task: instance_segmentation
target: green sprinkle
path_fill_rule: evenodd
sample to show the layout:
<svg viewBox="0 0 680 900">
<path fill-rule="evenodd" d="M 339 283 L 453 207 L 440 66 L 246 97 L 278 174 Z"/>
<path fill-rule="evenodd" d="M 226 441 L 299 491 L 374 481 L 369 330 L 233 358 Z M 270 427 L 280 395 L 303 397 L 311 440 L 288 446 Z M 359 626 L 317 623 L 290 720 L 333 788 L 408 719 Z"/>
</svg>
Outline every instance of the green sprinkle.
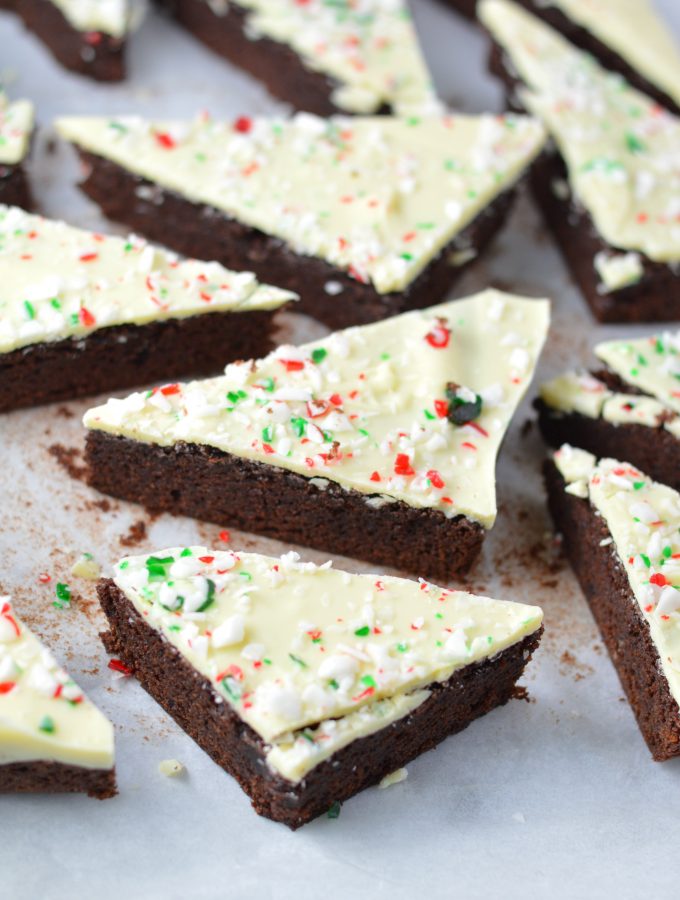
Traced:
<svg viewBox="0 0 680 900">
<path fill-rule="evenodd" d="M 240 577 L 243 577 L 246 581 L 250 581 L 252 580 L 252 576 L 249 572 L 243 571 L 239 573 Z"/>
<path fill-rule="evenodd" d="M 59 609 L 70 606 L 71 598 L 71 590 L 68 584 L 60 582 L 56 584 L 55 592 L 56 596 L 56 600 L 53 602 L 53 606 Z"/>
<path fill-rule="evenodd" d="M 329 687 L 330 687 L 335 690 L 339 690 L 339 683 L 334 679 L 330 679 L 328 683 Z"/>
<path fill-rule="evenodd" d="M 641 489 L 645 486 L 645 482 L 643 481 L 633 482 L 634 491 L 635 489 L 636 491 Z"/>
<path fill-rule="evenodd" d="M 404 642 L 401 642 L 396 645 L 398 652 L 406 652 L 408 649 L 408 643 Z"/>
<path fill-rule="evenodd" d="M 214 599 L 216 588 L 215 583 L 211 579 L 207 579 L 208 590 L 207 593 L 206 600 L 198 607 L 197 612 L 202 612 L 211 606 L 214 601 Z"/>
<path fill-rule="evenodd" d="M 305 730 L 301 732 L 301 736 L 309 742 L 313 744 L 315 743 L 313 735 L 307 730 Z"/>
<path fill-rule="evenodd" d="M 301 437 L 305 434 L 307 425 L 307 421 L 301 417 L 293 417 L 290 419 L 293 430 L 297 437 Z"/>
<path fill-rule="evenodd" d="M 341 809 L 341 804 L 336 800 L 331 806 L 328 811 L 327 816 L 330 819 L 335 819 L 339 818 Z"/>
<path fill-rule="evenodd" d="M 321 362 L 327 355 L 327 351 L 323 348 L 315 348 L 312 353 L 312 361 L 317 364 Z"/>
<path fill-rule="evenodd" d="M 53 308 L 58 309 L 56 310 L 61 309 L 61 305 L 60 301 L 56 298 L 54 298 L 50 300 L 50 304 Z"/>
<path fill-rule="evenodd" d="M 663 556 L 666 558 L 670 558 L 672 554 L 671 546 L 667 546 L 663 548 Z"/>
<path fill-rule="evenodd" d="M 367 687 L 375 688 L 377 685 L 375 679 L 370 675 L 366 675 L 361 678 L 361 682 Z"/>
<path fill-rule="evenodd" d="M 435 616 L 435 618 L 439 619 L 443 619 L 443 614 L 441 613 L 436 613 Z"/>
<path fill-rule="evenodd" d="M 186 548 L 181 551 L 180 556 L 181 557 L 189 557 L 193 555 L 192 551 L 190 548 Z"/>
<path fill-rule="evenodd" d="M 358 629 L 354 632 L 356 636 L 364 637 L 370 635 L 370 629 L 368 625 L 366 625 Z"/>
<path fill-rule="evenodd" d="M 28 301 L 24 299 L 24 308 L 27 316 L 29 320 L 35 319 L 35 309 L 33 305 Z"/>
<path fill-rule="evenodd" d="M 400 258 L 404 259 L 406 261 L 412 261 L 414 257 L 413 257 L 412 253 L 404 252 L 400 254 Z"/>
<path fill-rule="evenodd" d="M 55 733 L 56 727 L 54 720 L 50 716 L 46 715 L 41 719 L 39 726 L 39 730 L 46 733 Z"/>
<path fill-rule="evenodd" d="M 232 675 L 227 675 L 222 680 L 222 685 L 227 694 L 229 695 L 232 700 L 236 701 L 240 700 L 242 693 L 242 688 L 238 681 Z"/>
<path fill-rule="evenodd" d="M 273 426 L 266 426 L 262 431 L 262 438 L 263 442 L 267 443 L 271 443 L 273 439 Z"/>
<path fill-rule="evenodd" d="M 644 554 L 640 554 L 640 556 L 643 562 L 647 568 L 650 568 L 651 564 L 650 560 L 648 556 Z"/>
<path fill-rule="evenodd" d="M 632 132 L 628 132 L 625 136 L 625 143 L 628 150 L 632 153 L 640 153 L 646 150 L 645 144 Z"/>
<path fill-rule="evenodd" d="M 289 652 L 289 657 L 291 660 L 302 668 L 308 668 L 308 664 L 303 660 L 299 657 Z"/>
<path fill-rule="evenodd" d="M 149 581 L 161 581 L 166 579 L 167 575 L 166 569 L 174 562 L 174 557 L 171 556 L 162 558 L 151 556 L 145 562 L 147 570 L 147 576 Z"/>
<path fill-rule="evenodd" d="M 128 562 L 127 560 L 120 563 L 119 568 L 120 570 L 124 570 L 128 568 L 129 566 L 129 560 Z"/>
</svg>

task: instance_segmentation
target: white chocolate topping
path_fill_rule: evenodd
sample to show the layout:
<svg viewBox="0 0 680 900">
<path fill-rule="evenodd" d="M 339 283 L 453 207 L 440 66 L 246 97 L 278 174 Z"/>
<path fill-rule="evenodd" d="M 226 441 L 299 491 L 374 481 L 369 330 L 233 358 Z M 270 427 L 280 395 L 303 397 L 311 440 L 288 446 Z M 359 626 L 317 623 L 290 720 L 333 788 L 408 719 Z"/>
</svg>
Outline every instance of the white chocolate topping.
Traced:
<svg viewBox="0 0 680 900">
<path fill-rule="evenodd" d="M 27 154 L 34 123 L 34 109 L 32 103 L 26 100 L 10 102 L 4 92 L 0 88 L 0 165 L 15 165 L 21 162 Z"/>
</svg>

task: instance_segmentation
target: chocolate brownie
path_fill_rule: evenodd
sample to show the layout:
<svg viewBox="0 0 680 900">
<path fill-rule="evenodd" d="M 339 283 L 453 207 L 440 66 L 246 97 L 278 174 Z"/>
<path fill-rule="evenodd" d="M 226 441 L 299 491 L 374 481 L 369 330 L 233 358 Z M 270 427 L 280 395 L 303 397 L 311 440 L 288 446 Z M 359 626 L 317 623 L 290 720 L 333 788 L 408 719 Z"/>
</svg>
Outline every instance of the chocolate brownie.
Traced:
<svg viewBox="0 0 680 900">
<path fill-rule="evenodd" d="M 444 295 L 468 263 L 480 255 L 501 226 L 511 206 L 514 185 L 544 143 L 540 127 L 526 119 L 498 121 L 486 116 L 422 120 L 419 124 L 393 119 L 322 120 L 305 114 L 288 121 L 238 119 L 229 125 L 200 121 L 182 128 L 163 125 L 149 128 L 138 120 L 89 120 L 59 120 L 59 132 L 77 145 L 87 170 L 82 189 L 101 206 L 105 214 L 188 255 L 213 258 L 231 267 L 244 267 L 301 295 L 298 309 L 334 328 L 370 322 L 431 303 Z M 495 172 L 487 165 L 487 153 L 495 159 Z M 395 179 L 409 156 L 408 169 Z M 385 140 L 378 148 L 375 139 L 381 134 Z"/>
<path fill-rule="evenodd" d="M 16 614 L 9 597 L 0 597 L 0 718 L 3 728 L 0 737 L 0 793 L 17 792 L 85 792 L 102 800 L 115 794 L 114 750 L 113 726 L 93 704 Z"/>
<path fill-rule="evenodd" d="M 175 512 L 362 559 L 445 581 L 467 570 L 478 554 L 485 531 L 495 522 L 495 458 L 514 411 L 528 385 L 547 330 L 548 301 L 530 301 L 490 290 L 474 297 L 334 334 L 311 345 L 281 347 L 262 361 L 229 366 L 223 378 L 177 385 L 164 398 L 139 394 L 87 411 L 89 483 L 104 493 L 139 502 L 150 509 Z M 476 399 L 458 406 L 459 398 Z"/>
<path fill-rule="evenodd" d="M 135 673 L 142 685 L 216 762 L 238 780 L 257 813 L 296 829 L 372 785 L 513 696 L 515 685 L 540 638 L 542 614 L 539 608 L 495 601 L 384 576 L 354 575 L 301 562 L 294 552 L 277 559 L 249 553 L 212 551 L 200 546 L 164 550 L 151 556 L 126 558 L 114 567 L 113 579 L 100 581 L 97 591 L 111 630 L 103 636 L 106 647 Z M 252 590 L 254 602 L 244 604 L 243 599 Z M 366 601 L 371 596 L 369 623 Z"/>
<path fill-rule="evenodd" d="M 34 206 L 29 185 L 23 164 L 7 165 L 0 163 L 0 205 L 17 206 L 29 210 Z"/>
<path fill-rule="evenodd" d="M 12 208 L 0 207 L 0 271 L 3 283 L 3 315 L 0 321 L 0 412 L 178 377 L 181 373 L 208 375 L 218 373 L 229 361 L 254 358 L 272 348 L 273 314 L 294 295 L 258 284 L 252 274 L 231 272 L 214 263 L 208 264 L 176 257 L 135 237 L 124 239 L 83 231 Z"/>
<path fill-rule="evenodd" d="M 541 385 L 540 397 L 535 404 L 539 414 L 539 425 L 544 438 L 551 446 L 558 447 L 565 442 L 592 452 L 598 457 L 623 457 L 658 481 L 680 490 L 680 406 L 678 384 L 680 345 L 678 335 L 667 332 L 650 338 L 605 342 L 595 347 L 595 355 L 607 366 L 592 373 L 567 372 Z"/>
<path fill-rule="evenodd" d="M 633 322 L 666 321 L 680 318 L 680 244 L 672 221 L 677 186 L 668 180 L 664 162 L 680 138 L 680 121 L 649 98 L 638 93 L 567 42 L 547 25 L 509 0 L 481 0 L 480 16 L 493 38 L 490 67 L 506 84 L 509 107 L 517 109 L 529 108 L 544 121 L 557 146 L 544 154 L 531 171 L 532 190 L 563 256 L 597 319 L 604 322 Z"/>
<path fill-rule="evenodd" d="M 673 586 L 679 582 L 676 560 L 679 554 L 680 497 L 672 490 L 649 481 L 648 477 L 628 464 L 605 459 L 598 465 L 591 455 L 565 447 L 544 467 L 549 505 L 556 529 L 563 535 L 565 550 L 580 582 L 642 734 L 655 760 L 661 761 L 680 755 L 680 722 L 677 638 L 675 634 L 680 594 Z M 663 505 L 663 521 L 656 521 Z"/>
<path fill-rule="evenodd" d="M 334 4 L 318 0 L 281 4 L 274 14 L 271 5 L 254 0 L 243 5 L 227 0 L 156 0 L 185 28 L 212 50 L 262 81 L 270 93 L 300 109 L 323 116 L 341 113 L 393 112 L 404 115 L 431 112 L 437 108 L 437 101 L 406 2 L 398 1 L 388 5 L 376 0 L 366 0 L 355 10 L 351 4 Z"/>
<path fill-rule="evenodd" d="M 93 3 L 90 7 L 56 3 L 51 0 L 5 0 L 4 7 L 18 13 L 27 28 L 41 40 L 60 64 L 71 71 L 105 82 L 120 81 L 125 77 L 124 61 L 125 45 L 128 32 L 130 11 L 124 14 L 121 22 L 115 21 L 112 34 L 107 32 L 107 21 Z"/>
</svg>

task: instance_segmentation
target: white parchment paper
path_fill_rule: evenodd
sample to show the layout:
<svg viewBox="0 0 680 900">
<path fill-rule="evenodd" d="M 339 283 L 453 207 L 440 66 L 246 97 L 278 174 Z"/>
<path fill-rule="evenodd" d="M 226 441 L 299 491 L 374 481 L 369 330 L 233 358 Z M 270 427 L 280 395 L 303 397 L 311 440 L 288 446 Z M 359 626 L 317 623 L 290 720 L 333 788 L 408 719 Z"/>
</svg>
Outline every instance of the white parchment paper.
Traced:
<svg viewBox="0 0 680 900">
<path fill-rule="evenodd" d="M 116 724 L 119 796 L 103 803 L 78 796 L 4 796 L 0 798 L 0 897 L 4 900 L 282 898 L 388 897 L 469 898 L 675 898 L 680 896 L 680 761 L 652 763 L 579 589 L 550 534 L 539 472 L 544 452 L 535 429 L 522 429 L 531 411 L 527 402 L 513 424 L 498 469 L 500 517 L 466 586 L 504 598 L 541 604 L 546 612 L 546 637 L 525 678 L 530 702 L 512 701 L 408 766 L 408 780 L 383 791 L 374 788 L 346 803 L 338 820 L 321 819 L 295 833 L 255 815 L 240 788 L 191 741 L 133 680 L 116 678 L 96 634 L 104 626 L 91 583 L 71 577 L 69 568 L 83 550 L 92 553 L 106 572 L 119 556 L 192 541 L 218 546 L 220 527 L 164 516 L 152 520 L 135 505 L 102 499 L 64 469 L 77 467 L 84 438 L 79 419 L 92 400 L 0 416 L 0 591 L 13 593 L 17 608 Z M 228 117 L 280 109 L 255 82 L 217 58 L 157 14 L 152 14 L 130 47 L 130 79 L 121 86 L 102 86 L 62 71 L 11 14 L 0 13 L 0 69 L 15 76 L 10 94 L 35 99 L 42 130 L 32 165 L 36 196 L 45 212 L 89 228 L 109 227 L 76 189 L 77 167 L 69 149 L 50 141 L 49 122 L 59 113 L 137 112 L 149 116 L 191 116 L 201 107 Z M 590 363 L 590 345 L 628 330 L 595 325 L 530 202 L 525 197 L 488 255 L 455 289 L 459 297 L 490 284 L 554 299 L 553 330 L 538 374 L 541 379 L 569 365 Z M 416 17 L 441 95 L 455 106 L 469 111 L 500 108 L 500 91 L 485 73 L 485 43 L 473 27 L 430 0 L 415 0 Z M 324 334 L 321 326 L 289 314 L 284 336 L 293 342 Z M 288 549 L 276 542 L 232 531 L 232 547 L 275 553 Z M 67 580 L 78 597 L 68 611 L 52 608 L 55 582 Z M 172 780 L 158 774 L 159 761 L 177 757 L 186 767 L 185 776 Z M 680 35 L 680 6 L 676 0 L 658 0 Z M 336 564 L 358 572 L 371 568 L 339 557 Z M 300 549 L 304 557 L 322 563 L 327 555 Z"/>
</svg>

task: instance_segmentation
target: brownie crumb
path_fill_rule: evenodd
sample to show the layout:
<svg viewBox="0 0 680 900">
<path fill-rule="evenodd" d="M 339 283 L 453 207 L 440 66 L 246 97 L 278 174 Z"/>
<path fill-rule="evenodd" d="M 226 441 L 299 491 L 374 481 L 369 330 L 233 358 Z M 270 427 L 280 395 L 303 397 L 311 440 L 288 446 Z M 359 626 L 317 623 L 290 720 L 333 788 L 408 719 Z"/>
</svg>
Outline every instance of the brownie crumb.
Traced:
<svg viewBox="0 0 680 900">
<path fill-rule="evenodd" d="M 146 539 L 147 535 L 147 524 L 142 520 L 138 520 L 129 527 L 127 534 L 120 537 L 119 542 L 122 547 L 133 547 L 138 545 Z"/>
<path fill-rule="evenodd" d="M 88 467 L 81 462 L 82 458 L 82 452 L 79 448 L 67 447 L 61 444 L 53 444 L 48 447 L 48 452 L 67 473 L 74 480 L 84 480 L 88 472 Z"/>
</svg>

